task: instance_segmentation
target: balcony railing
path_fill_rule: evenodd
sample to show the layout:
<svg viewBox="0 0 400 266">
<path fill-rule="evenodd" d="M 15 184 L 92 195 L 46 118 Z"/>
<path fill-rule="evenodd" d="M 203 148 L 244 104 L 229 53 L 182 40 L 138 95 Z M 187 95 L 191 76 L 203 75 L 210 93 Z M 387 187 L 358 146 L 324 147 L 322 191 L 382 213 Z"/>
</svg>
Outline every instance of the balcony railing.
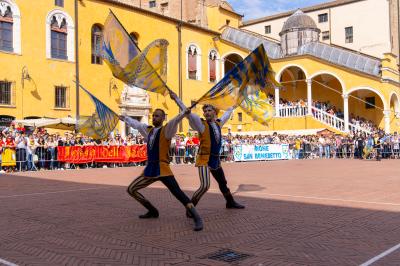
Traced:
<svg viewBox="0 0 400 266">
<path fill-rule="evenodd" d="M 346 132 L 345 127 L 345 123 L 343 119 L 339 118 L 313 106 L 312 107 L 312 114 L 314 118 L 322 123 L 342 132 Z M 287 106 L 285 107 L 280 107 L 279 112 L 279 116 L 284 118 L 289 117 L 303 117 L 307 115 L 307 106 Z M 360 126 L 353 124 L 349 123 L 349 131 L 360 131 L 368 134 L 372 132 Z"/>
<path fill-rule="evenodd" d="M 307 107 L 295 106 L 288 106 L 286 107 L 280 107 L 279 112 L 280 117 L 301 117 L 306 115 L 307 113 Z"/>
</svg>

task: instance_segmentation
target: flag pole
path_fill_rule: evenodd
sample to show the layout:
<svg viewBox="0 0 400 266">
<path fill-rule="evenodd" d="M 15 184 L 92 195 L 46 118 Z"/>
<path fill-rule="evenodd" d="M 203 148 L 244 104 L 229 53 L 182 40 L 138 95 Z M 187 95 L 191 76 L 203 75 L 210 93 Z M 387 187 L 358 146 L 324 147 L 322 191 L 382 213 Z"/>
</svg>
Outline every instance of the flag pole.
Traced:
<svg viewBox="0 0 400 266">
<path fill-rule="evenodd" d="M 178 94 L 180 99 L 182 100 L 183 95 L 182 86 L 182 29 L 183 13 L 182 0 L 180 0 L 180 19 L 179 23 L 177 27 L 178 33 L 178 83 L 179 81 L 178 88 Z M 181 120 L 179 123 L 179 131 L 181 132 L 183 131 L 182 122 Z"/>
<path fill-rule="evenodd" d="M 78 37 L 79 39 L 78 28 L 79 30 L 78 23 L 79 19 L 78 18 L 78 8 L 79 10 L 78 4 L 78 0 L 75 0 L 74 6 L 75 10 L 75 77 L 78 82 L 75 89 L 76 97 L 76 117 L 77 121 L 79 120 L 80 112 L 79 107 L 80 103 L 79 92 L 79 88 L 78 84 L 80 79 L 79 74 L 79 44 Z M 75 127 L 75 128 L 76 132 L 78 129 L 77 123 Z"/>
<path fill-rule="evenodd" d="M 81 85 L 79 81 L 77 81 L 73 80 L 73 82 L 77 85 L 78 89 L 79 87 L 89 94 L 91 94 L 91 97 L 95 97 L 94 98 L 99 101 L 104 105 L 117 116 L 119 117 L 120 116 L 109 107 L 107 106 L 101 101 L 91 93 L 85 88 Z"/>
</svg>

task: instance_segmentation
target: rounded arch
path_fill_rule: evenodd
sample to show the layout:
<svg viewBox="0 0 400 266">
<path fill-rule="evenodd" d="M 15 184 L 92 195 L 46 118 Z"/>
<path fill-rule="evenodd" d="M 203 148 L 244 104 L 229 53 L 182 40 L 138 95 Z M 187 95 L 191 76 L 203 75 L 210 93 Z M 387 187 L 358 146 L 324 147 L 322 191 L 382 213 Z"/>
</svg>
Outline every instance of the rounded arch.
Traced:
<svg viewBox="0 0 400 266">
<path fill-rule="evenodd" d="M 91 30 L 92 28 L 92 31 L 95 29 L 103 30 L 104 26 L 100 23 L 95 23 L 93 24 Z"/>
<path fill-rule="evenodd" d="M 393 107 L 395 114 L 396 118 L 400 118 L 400 108 L 399 97 L 397 93 L 396 92 L 392 92 L 390 95 L 389 100 L 390 98 L 390 106 L 391 108 L 393 102 Z"/>
<path fill-rule="evenodd" d="M 208 55 L 213 52 L 215 52 L 217 59 L 220 60 L 221 58 L 217 50 L 218 49 L 213 48 L 209 49 L 208 54 Z"/>
<path fill-rule="evenodd" d="M 222 59 L 224 59 L 230 55 L 231 55 L 233 54 L 238 56 L 242 58 L 242 59 L 246 57 L 246 55 L 242 54 L 239 53 L 235 51 L 230 51 L 232 52 L 228 52 L 221 56 Z"/>
<path fill-rule="evenodd" d="M 21 54 L 21 15 L 20 10 L 17 4 L 12 0 L 0 0 L 0 3 L 5 3 L 5 5 L 0 5 L 0 15 L 4 15 L 6 11 L 9 7 L 12 13 L 12 31 L 13 35 L 12 37 L 13 45 L 12 43 L 13 51 L 11 51 L 17 54 Z"/>
<path fill-rule="evenodd" d="M 208 60 L 208 81 L 211 82 L 215 82 L 219 80 L 220 78 L 220 56 L 218 52 L 215 48 L 211 48 L 210 50 L 209 48 L 207 60 Z"/>
<path fill-rule="evenodd" d="M 231 70 L 235 65 L 236 64 L 242 61 L 242 60 L 246 57 L 236 52 L 228 52 L 222 56 L 222 61 L 221 59 L 222 65 L 222 76 L 226 76 L 224 75 Z"/>
<path fill-rule="evenodd" d="M 49 11 L 46 17 L 46 24 L 45 22 L 46 30 L 46 57 L 50 59 L 52 58 L 51 55 L 51 27 L 52 19 L 55 15 L 56 21 L 60 24 L 63 19 L 65 19 L 67 26 L 67 60 L 72 62 L 76 59 L 74 58 L 75 48 L 74 40 L 75 36 L 75 28 L 74 23 L 72 18 L 68 13 L 63 10 L 59 9 L 54 9 L 50 11 Z"/>
<path fill-rule="evenodd" d="M 290 65 L 286 65 L 279 70 L 275 76 L 275 80 L 279 81 L 280 80 L 283 73 L 283 72 L 291 67 L 296 67 L 300 69 L 304 72 L 306 80 L 308 77 L 308 73 L 304 67 L 300 65 L 296 64 L 288 64 Z"/>
<path fill-rule="evenodd" d="M 373 88 L 368 86 L 357 86 L 359 87 L 354 87 L 346 91 L 345 95 L 349 95 L 354 92 L 360 90 L 368 90 L 373 92 L 377 94 L 380 98 L 383 104 L 384 110 L 388 110 L 388 104 L 386 100 L 385 99 L 384 95 L 376 89 Z"/>
<path fill-rule="evenodd" d="M 10 7 L 13 14 L 13 19 L 15 15 L 16 16 L 20 17 L 21 16 L 19 7 L 18 6 L 15 2 L 16 1 L 10 0 L 0 0 L 0 3 L 2 2 L 8 4 L 9 8 Z M 7 6 L 2 7 L 0 4 L 0 14 L 4 14 L 4 12 L 7 7 Z"/>
<path fill-rule="evenodd" d="M 332 72 L 328 71 L 319 71 L 317 72 L 312 74 L 308 79 L 311 80 L 316 77 L 320 75 L 328 75 L 332 76 L 338 80 L 340 84 L 342 89 L 342 91 L 343 95 L 346 90 L 345 84 L 343 80 L 336 74 Z"/>
<path fill-rule="evenodd" d="M 92 48 L 91 55 L 91 63 L 94 64 L 102 64 L 102 55 L 101 55 L 103 40 L 103 25 L 99 24 L 100 23 L 96 23 L 92 25 L 91 32 L 91 50 Z"/>
<path fill-rule="evenodd" d="M 203 54 L 201 53 L 201 49 L 199 45 L 195 43 L 191 42 L 192 43 L 188 43 L 188 45 L 187 45 L 185 50 L 188 54 L 190 48 L 194 46 L 196 49 L 198 55 L 199 55 Z"/>
<path fill-rule="evenodd" d="M 200 46 L 197 44 L 192 42 L 187 45 L 185 49 L 186 57 L 186 78 L 188 79 L 201 80 L 202 74 L 201 56 L 202 54 Z"/>
<path fill-rule="evenodd" d="M 276 76 L 278 79 L 277 81 L 282 85 L 281 90 L 277 91 L 270 91 L 271 94 L 275 94 L 275 101 L 280 101 L 281 105 L 286 107 L 291 105 L 293 103 L 301 103 L 307 101 L 308 103 L 308 95 L 306 79 L 307 79 L 307 74 L 302 66 L 294 64 L 290 64 L 282 68 Z"/>
<path fill-rule="evenodd" d="M 66 19 L 68 29 L 73 28 L 74 28 L 74 22 L 72 18 L 68 13 L 63 10 L 59 9 L 54 9 L 50 11 L 49 11 L 46 17 L 46 25 L 48 22 L 49 26 L 52 20 L 52 17 L 55 16 L 60 15 Z"/>
</svg>

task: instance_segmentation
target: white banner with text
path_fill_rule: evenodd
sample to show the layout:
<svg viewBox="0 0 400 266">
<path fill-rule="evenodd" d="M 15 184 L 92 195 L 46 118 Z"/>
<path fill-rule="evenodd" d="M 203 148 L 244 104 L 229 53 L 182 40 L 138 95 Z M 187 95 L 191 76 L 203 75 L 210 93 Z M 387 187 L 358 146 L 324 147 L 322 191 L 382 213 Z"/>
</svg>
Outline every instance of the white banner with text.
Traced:
<svg viewBox="0 0 400 266">
<path fill-rule="evenodd" d="M 289 152 L 289 144 L 268 144 L 264 145 L 240 145 L 234 146 L 234 161 L 251 161 L 272 160 L 286 160 L 291 159 Z"/>
</svg>

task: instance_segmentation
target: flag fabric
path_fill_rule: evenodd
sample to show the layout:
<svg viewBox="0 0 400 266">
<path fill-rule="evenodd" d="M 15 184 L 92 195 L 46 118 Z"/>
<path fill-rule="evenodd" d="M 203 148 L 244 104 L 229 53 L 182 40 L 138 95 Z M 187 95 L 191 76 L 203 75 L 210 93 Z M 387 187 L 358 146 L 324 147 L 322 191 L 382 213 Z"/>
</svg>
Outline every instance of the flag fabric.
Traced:
<svg viewBox="0 0 400 266">
<path fill-rule="evenodd" d="M 239 105 L 244 112 L 253 118 L 253 120 L 265 125 L 268 125 L 268 122 L 272 119 L 275 114 L 274 108 L 269 102 L 267 94 L 261 90 L 254 90 L 250 87 L 246 87 L 247 92 L 244 94 L 246 95 L 243 100 Z"/>
<path fill-rule="evenodd" d="M 168 41 L 163 39 L 156 40 L 151 43 L 142 51 L 141 51 L 118 20 L 111 11 L 104 24 L 103 39 L 103 46 L 102 53 L 104 60 L 111 70 L 114 76 L 130 86 L 135 86 L 153 92 L 164 94 L 168 93 L 168 88 L 166 84 L 167 62 L 167 51 Z"/>
<path fill-rule="evenodd" d="M 227 73 L 223 79 L 222 79 L 202 97 L 196 102 L 202 104 L 211 104 L 220 109 L 225 110 L 233 106 L 239 106 L 254 119 L 264 124 L 273 117 L 274 108 L 267 102 L 267 88 L 275 88 L 275 86 L 281 86 L 275 80 L 273 72 L 263 45 L 261 44 L 242 61 L 235 66 L 232 70 Z"/>
<path fill-rule="evenodd" d="M 86 135 L 95 139 L 103 139 L 108 137 L 109 133 L 113 131 L 117 124 L 119 120 L 119 116 L 113 111 L 92 94 L 82 86 L 79 84 L 80 88 L 88 94 L 93 102 L 95 106 L 95 112 L 90 116 L 85 117 L 85 116 L 80 117 L 78 121 L 78 131 Z"/>
</svg>

